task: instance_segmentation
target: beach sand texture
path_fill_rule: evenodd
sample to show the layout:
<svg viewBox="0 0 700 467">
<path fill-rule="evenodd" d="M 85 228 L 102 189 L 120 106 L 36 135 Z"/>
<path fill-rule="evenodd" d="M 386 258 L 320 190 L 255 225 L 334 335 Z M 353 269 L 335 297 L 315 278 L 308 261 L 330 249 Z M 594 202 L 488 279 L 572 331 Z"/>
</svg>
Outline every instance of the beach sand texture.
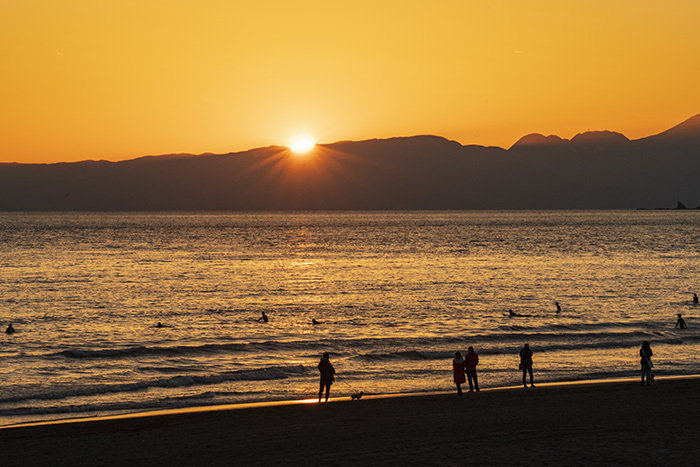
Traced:
<svg viewBox="0 0 700 467">
<path fill-rule="evenodd" d="M 516 388 L 468 393 L 461 399 L 454 394 L 333 401 L 327 404 L 301 404 L 163 415 L 0 429 L 0 450 L 3 466 L 52 465 L 326 465 L 668 465 L 700 465 L 700 378 L 675 379 L 659 379 L 650 387 L 641 387 L 637 381 Z"/>
</svg>

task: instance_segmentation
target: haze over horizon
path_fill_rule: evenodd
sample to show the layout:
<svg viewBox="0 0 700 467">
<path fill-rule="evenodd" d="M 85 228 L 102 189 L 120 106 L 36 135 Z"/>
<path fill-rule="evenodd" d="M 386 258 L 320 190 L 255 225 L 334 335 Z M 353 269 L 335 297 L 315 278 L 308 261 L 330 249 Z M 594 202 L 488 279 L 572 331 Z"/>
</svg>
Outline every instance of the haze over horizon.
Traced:
<svg viewBox="0 0 700 467">
<path fill-rule="evenodd" d="M 9 1 L 0 8 L 0 52 L 3 58 L 0 162 L 45 163 L 99 159 L 118 161 L 149 154 L 190 153 L 226 153 L 273 145 L 289 146 L 300 135 L 324 143 L 433 133 L 464 144 L 509 148 L 526 133 L 554 134 L 567 139 L 587 130 L 612 130 L 636 139 L 659 133 L 698 113 L 700 106 L 700 63 L 696 27 L 700 4 L 690 0 L 677 0 L 660 5 L 650 0 L 631 2 L 576 1 L 563 3 L 543 0 L 478 4 L 467 2 L 404 2 L 399 9 L 394 2 L 300 2 L 266 1 L 242 5 L 218 0 L 178 3 L 125 1 L 117 3 L 80 0 L 68 4 L 54 0 Z"/>
</svg>

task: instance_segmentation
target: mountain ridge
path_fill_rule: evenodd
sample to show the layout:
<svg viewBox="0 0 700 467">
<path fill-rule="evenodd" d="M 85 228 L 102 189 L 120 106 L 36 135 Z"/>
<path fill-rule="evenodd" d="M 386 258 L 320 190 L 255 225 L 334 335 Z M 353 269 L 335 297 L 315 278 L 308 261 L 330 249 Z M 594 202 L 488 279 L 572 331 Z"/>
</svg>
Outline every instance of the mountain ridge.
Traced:
<svg viewBox="0 0 700 467">
<path fill-rule="evenodd" d="M 431 209 L 625 209 L 675 206 L 679 199 L 689 207 L 700 206 L 700 189 L 695 178 L 700 171 L 700 114 L 660 134 L 632 141 L 613 131 L 582 132 L 570 140 L 533 134 L 524 136 L 529 144 L 516 144 L 508 149 L 461 144 L 440 136 L 424 135 L 320 144 L 306 155 L 295 155 L 286 147 L 274 146 L 224 154 L 146 156 L 117 162 L 100 161 L 48 164 L 0 164 L 0 211 L 77 210 L 137 211 L 160 210 L 318 210 Z"/>
</svg>

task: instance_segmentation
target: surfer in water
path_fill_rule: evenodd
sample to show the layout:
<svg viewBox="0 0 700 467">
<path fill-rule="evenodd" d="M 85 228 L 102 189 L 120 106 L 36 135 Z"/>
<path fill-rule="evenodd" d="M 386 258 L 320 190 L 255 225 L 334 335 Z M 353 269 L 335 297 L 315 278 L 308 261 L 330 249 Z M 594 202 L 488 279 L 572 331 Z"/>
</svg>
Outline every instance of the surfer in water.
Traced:
<svg viewBox="0 0 700 467">
<path fill-rule="evenodd" d="M 699 303 L 698 298 L 698 297 L 697 293 L 694 293 L 693 296 L 693 304 L 697 305 Z"/>
<path fill-rule="evenodd" d="M 318 325 L 322 324 L 322 323 L 314 319 L 312 319 L 312 325 Z"/>
<path fill-rule="evenodd" d="M 10 323 L 5 331 L 7 335 L 15 333 L 15 330 L 12 324 L 13 323 Z"/>
<path fill-rule="evenodd" d="M 511 309 L 510 308 L 508 317 L 528 317 L 532 315 L 523 314 L 520 314 L 515 312 Z"/>
<path fill-rule="evenodd" d="M 678 317 L 677 322 L 674 328 L 687 329 L 687 326 L 681 314 L 680 313 L 676 316 Z"/>
<path fill-rule="evenodd" d="M 262 321 L 264 323 L 268 323 L 269 320 L 267 315 L 266 315 L 264 311 L 262 311 L 262 313 L 261 317 L 256 320 L 258 322 Z"/>
<path fill-rule="evenodd" d="M 558 313 L 562 311 L 559 303 L 557 302 L 555 302 L 556 310 L 557 314 Z"/>
</svg>

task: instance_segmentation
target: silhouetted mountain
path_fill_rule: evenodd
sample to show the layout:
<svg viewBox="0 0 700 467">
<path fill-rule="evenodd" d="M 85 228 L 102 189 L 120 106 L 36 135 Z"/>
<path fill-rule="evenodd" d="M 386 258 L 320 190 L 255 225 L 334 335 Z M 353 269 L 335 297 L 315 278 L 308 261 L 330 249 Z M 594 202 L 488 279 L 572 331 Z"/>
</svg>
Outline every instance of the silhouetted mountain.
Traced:
<svg viewBox="0 0 700 467">
<path fill-rule="evenodd" d="M 558 146 L 563 145 L 569 142 L 569 140 L 561 138 L 555 135 L 544 136 L 544 135 L 537 133 L 533 133 L 525 136 L 518 140 L 510 149 L 519 148 L 531 147 L 554 146 Z"/>
<path fill-rule="evenodd" d="M 627 137 L 619 133 L 610 131 L 587 131 L 589 132 L 579 133 L 571 139 L 571 143 L 575 145 L 604 146 L 624 144 L 630 141 Z"/>
<path fill-rule="evenodd" d="M 700 114 L 694 116 L 674 127 L 659 134 L 640 139 L 639 141 L 659 143 L 671 143 L 675 145 L 680 144 L 691 144 L 700 143 Z"/>
<path fill-rule="evenodd" d="M 507 150 L 493 147 L 467 146 L 437 136 L 420 136 L 319 145 L 306 155 L 295 155 L 286 148 L 275 146 L 228 154 L 150 156 L 121 162 L 94 161 L 54 164 L 0 164 L 0 210 L 256 210 L 327 209 L 359 210 L 382 209 L 598 209 L 676 206 L 679 199 L 689 207 L 700 206 L 700 115 L 658 135 L 631 141 L 621 134 L 607 131 L 581 133 L 569 141 L 555 136 L 527 135 Z"/>
</svg>

